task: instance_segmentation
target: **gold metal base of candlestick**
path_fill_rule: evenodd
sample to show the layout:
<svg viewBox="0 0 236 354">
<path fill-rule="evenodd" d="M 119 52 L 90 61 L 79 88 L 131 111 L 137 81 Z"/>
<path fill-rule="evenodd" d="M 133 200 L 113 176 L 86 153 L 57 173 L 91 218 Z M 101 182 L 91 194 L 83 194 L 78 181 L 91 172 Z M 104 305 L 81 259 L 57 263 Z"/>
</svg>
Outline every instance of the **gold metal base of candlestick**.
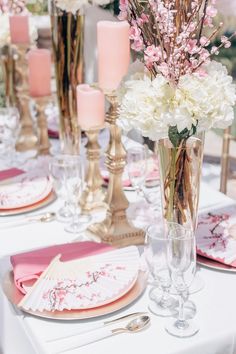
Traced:
<svg viewBox="0 0 236 354">
<path fill-rule="evenodd" d="M 105 163 L 110 175 L 107 195 L 105 201 L 107 203 L 108 207 L 106 218 L 102 223 L 98 223 L 91 226 L 88 231 L 96 235 L 104 242 L 121 247 L 133 244 L 144 244 L 144 231 L 135 227 L 128 221 L 126 213 L 129 203 L 124 193 L 122 183 L 122 177 L 126 161 L 126 152 L 121 140 L 121 129 L 116 124 L 116 120 L 118 116 L 118 101 L 115 92 L 106 94 L 107 99 L 110 103 L 110 108 L 108 112 L 106 120 L 110 127 L 110 140 Z"/>
<path fill-rule="evenodd" d="M 49 155 L 50 153 L 50 145 L 48 133 L 48 127 L 47 120 L 45 112 L 46 107 L 49 101 L 50 97 L 39 97 L 35 98 L 36 103 L 37 117 L 37 119 L 39 132 L 39 136 L 38 141 L 39 139 L 38 154 L 41 155 Z"/>
<path fill-rule="evenodd" d="M 88 138 L 88 142 L 86 146 L 87 150 L 88 170 L 87 169 L 86 182 L 87 186 L 82 196 L 80 204 L 84 212 L 88 212 L 95 209 L 105 208 L 108 206 L 104 203 L 105 195 L 102 189 L 103 179 L 101 175 L 99 166 L 100 154 L 100 147 L 98 141 L 98 137 L 99 131 L 104 127 L 97 127 L 86 130 L 86 134 Z"/>
<path fill-rule="evenodd" d="M 23 45 L 19 45 L 13 49 L 14 55 L 13 53 L 14 67 L 13 74 L 14 90 L 16 98 L 16 104 L 19 110 L 20 114 L 20 122 L 21 126 L 20 135 L 16 145 L 16 151 L 25 151 L 38 148 L 38 140 L 37 136 L 34 131 L 33 121 L 30 113 L 29 104 L 28 79 L 28 62 L 26 58 L 26 54 L 29 46 Z"/>
<path fill-rule="evenodd" d="M 38 140 L 37 136 L 34 132 L 33 124 L 29 108 L 29 97 L 23 93 L 17 93 L 17 100 L 18 104 L 17 105 L 20 112 L 20 122 L 21 126 L 20 130 L 20 134 L 16 144 L 16 150 L 19 151 L 37 150 L 38 148 Z"/>
</svg>

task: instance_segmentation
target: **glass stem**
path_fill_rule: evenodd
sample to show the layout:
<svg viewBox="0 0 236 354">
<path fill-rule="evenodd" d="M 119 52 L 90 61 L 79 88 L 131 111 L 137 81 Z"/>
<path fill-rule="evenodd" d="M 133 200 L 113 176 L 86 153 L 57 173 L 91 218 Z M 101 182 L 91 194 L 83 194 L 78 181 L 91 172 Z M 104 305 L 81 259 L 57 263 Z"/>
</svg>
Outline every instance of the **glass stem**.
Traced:
<svg viewBox="0 0 236 354">
<path fill-rule="evenodd" d="M 182 330 L 186 328 L 188 326 L 187 322 L 184 318 L 184 305 L 185 301 L 184 299 L 184 295 L 181 291 L 181 293 L 179 297 L 179 312 L 178 319 L 176 323 L 176 325 L 178 329 L 182 329 Z"/>
<path fill-rule="evenodd" d="M 163 290 L 162 297 L 160 302 L 162 307 L 166 308 L 169 307 L 169 297 L 170 299 L 169 294 L 169 288 L 165 288 L 167 287 L 163 288 Z"/>
</svg>

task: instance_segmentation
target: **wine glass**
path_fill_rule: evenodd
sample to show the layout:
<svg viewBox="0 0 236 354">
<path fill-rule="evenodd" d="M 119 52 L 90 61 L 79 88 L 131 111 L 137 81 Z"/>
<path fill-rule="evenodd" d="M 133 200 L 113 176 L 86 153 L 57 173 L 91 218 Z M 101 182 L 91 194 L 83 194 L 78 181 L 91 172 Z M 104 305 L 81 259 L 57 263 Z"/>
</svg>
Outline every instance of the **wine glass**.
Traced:
<svg viewBox="0 0 236 354">
<path fill-rule="evenodd" d="M 169 222 L 167 225 L 167 237 L 168 241 L 167 246 L 167 261 L 171 276 L 172 281 L 179 295 L 179 313 L 178 318 L 173 320 L 166 325 L 167 332 L 178 337 L 190 337 L 197 333 L 199 330 L 198 326 L 192 321 L 187 321 L 184 316 L 184 306 L 188 296 L 188 290 L 194 279 L 196 270 L 196 246 L 194 234 L 191 229 L 188 229 L 178 224 Z"/>
<path fill-rule="evenodd" d="M 145 182 L 147 171 L 147 156 L 146 147 L 141 145 L 128 149 L 127 154 L 127 162 L 128 162 L 127 166 L 129 178 L 131 182 L 132 185 L 137 192 L 137 194 L 145 197 L 144 194 L 143 189 L 142 189 Z"/>
<path fill-rule="evenodd" d="M 149 310 L 154 314 L 159 316 L 166 317 L 174 315 L 176 312 L 177 301 L 169 293 L 171 285 L 171 280 L 167 263 L 166 255 L 167 241 L 163 228 L 156 225 L 152 225 L 147 228 L 144 254 L 151 274 L 154 279 L 155 286 L 150 290 L 149 296 L 151 301 L 149 305 Z"/>
<path fill-rule="evenodd" d="M 87 228 L 87 224 L 91 221 L 91 216 L 86 214 L 81 214 L 81 210 L 79 202 L 83 192 L 85 184 L 84 177 L 84 167 L 82 159 L 79 155 L 70 155 L 67 159 L 66 182 L 66 187 L 68 194 L 68 198 L 72 207 L 73 211 L 73 217 L 72 222 L 65 227 L 65 231 L 76 234 L 79 233 Z"/>
<path fill-rule="evenodd" d="M 57 220 L 63 222 L 67 222 L 72 218 L 72 214 L 69 203 L 68 198 L 68 193 L 66 185 L 67 171 L 68 165 L 67 161 L 69 156 L 67 155 L 60 154 L 52 158 L 49 164 L 49 169 L 51 177 L 53 183 L 53 187 L 58 197 L 63 201 L 63 205 L 57 212 Z"/>
</svg>

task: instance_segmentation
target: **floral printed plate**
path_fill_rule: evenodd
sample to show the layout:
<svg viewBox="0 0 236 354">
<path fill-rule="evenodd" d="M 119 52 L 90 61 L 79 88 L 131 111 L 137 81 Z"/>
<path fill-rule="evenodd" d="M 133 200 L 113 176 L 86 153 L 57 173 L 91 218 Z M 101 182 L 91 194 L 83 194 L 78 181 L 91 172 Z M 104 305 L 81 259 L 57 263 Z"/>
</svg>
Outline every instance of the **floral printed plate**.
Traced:
<svg viewBox="0 0 236 354">
<path fill-rule="evenodd" d="M 30 177 L 26 174 L 23 174 L 16 182 L 0 185 L 0 210 L 10 210 L 14 209 L 21 208 L 32 205 L 39 202 L 43 200 L 51 193 L 52 189 L 52 185 L 48 177 Z"/>
<path fill-rule="evenodd" d="M 198 262 L 204 265 L 215 269 L 226 270 L 230 270 L 231 272 L 234 266 L 236 272 L 236 232 L 235 234 L 236 226 L 236 205 L 230 205 L 222 208 L 212 210 L 199 216 L 198 227 L 196 232 L 197 252 L 201 257 Z"/>
</svg>

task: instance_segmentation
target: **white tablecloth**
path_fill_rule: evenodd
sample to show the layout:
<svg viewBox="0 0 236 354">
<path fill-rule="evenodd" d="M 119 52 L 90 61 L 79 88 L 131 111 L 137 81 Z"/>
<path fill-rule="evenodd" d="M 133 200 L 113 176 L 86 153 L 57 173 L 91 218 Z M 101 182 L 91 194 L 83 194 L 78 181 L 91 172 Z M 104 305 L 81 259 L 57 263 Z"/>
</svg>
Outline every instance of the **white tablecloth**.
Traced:
<svg viewBox="0 0 236 354">
<path fill-rule="evenodd" d="M 210 270 L 201 267 L 200 274 L 205 283 L 203 290 L 190 296 L 197 306 L 197 314 L 196 319 L 200 327 L 200 332 L 192 338 L 186 339 L 178 339 L 167 334 L 164 329 L 165 324 L 168 319 L 152 316 L 152 325 L 146 330 L 136 334 L 125 334 L 110 338 L 66 353 L 73 354 L 110 354 L 131 353 L 142 354 L 146 351 L 150 354 L 154 353 L 167 354 L 231 354 L 236 353 L 236 320 L 235 294 L 236 290 L 236 274 Z M 0 331 L 0 348 L 4 354 L 36 354 L 49 354 L 51 346 L 45 341 L 53 338 L 76 333 L 82 329 L 89 328 L 90 321 L 65 322 L 45 320 L 25 315 L 17 311 L 7 300 L 5 296 L 1 291 L 0 296 L 0 316 L 1 320 Z M 1 231 L 0 240 L 0 273 L 2 278 L 10 266 L 8 255 L 22 251 L 72 240 L 74 237 L 64 232 L 61 223 L 53 222 L 49 224 L 32 225 Z M 202 184 L 200 210 L 221 205 L 227 205 L 234 202 L 230 199 Z M 136 302 L 128 308 L 110 317 L 137 311 L 147 311 L 148 299 L 148 288 L 143 296 Z M 127 192 L 130 202 L 136 198 L 134 192 Z M 55 206 L 48 206 L 49 210 L 55 210 Z"/>
</svg>

